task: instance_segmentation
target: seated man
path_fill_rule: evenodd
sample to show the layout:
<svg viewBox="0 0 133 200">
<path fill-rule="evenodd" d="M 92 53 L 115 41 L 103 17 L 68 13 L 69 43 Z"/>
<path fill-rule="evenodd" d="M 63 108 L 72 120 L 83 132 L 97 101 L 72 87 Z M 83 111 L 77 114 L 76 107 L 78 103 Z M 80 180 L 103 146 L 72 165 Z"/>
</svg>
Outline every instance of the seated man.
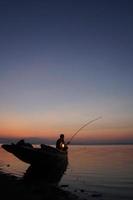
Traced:
<svg viewBox="0 0 133 200">
<path fill-rule="evenodd" d="M 16 144 L 16 145 L 23 146 L 25 145 L 25 143 L 24 139 L 19 140 Z"/>
<path fill-rule="evenodd" d="M 64 134 L 60 134 L 60 138 L 56 141 L 56 148 L 60 150 L 66 151 L 68 148 L 64 141 Z"/>
<path fill-rule="evenodd" d="M 27 143 L 26 143 L 24 139 L 22 139 L 15 144 L 19 146 L 34 147 L 31 145 L 33 144 Z"/>
</svg>

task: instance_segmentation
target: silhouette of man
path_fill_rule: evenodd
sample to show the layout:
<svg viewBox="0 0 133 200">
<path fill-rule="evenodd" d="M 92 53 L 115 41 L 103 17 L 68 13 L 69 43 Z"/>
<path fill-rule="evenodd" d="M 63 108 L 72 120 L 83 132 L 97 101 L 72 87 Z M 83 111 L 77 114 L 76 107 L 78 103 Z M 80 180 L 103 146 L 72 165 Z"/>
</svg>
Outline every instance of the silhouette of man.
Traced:
<svg viewBox="0 0 133 200">
<path fill-rule="evenodd" d="M 56 141 L 56 148 L 60 150 L 66 151 L 68 147 L 67 146 L 65 143 L 64 138 L 64 134 L 60 134 L 60 138 Z"/>
</svg>

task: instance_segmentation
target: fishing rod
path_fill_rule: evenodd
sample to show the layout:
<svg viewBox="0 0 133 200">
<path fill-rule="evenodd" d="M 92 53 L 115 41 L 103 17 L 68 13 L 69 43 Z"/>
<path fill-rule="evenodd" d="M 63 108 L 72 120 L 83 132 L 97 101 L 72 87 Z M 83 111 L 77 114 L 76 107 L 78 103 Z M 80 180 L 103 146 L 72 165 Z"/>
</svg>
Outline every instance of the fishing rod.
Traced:
<svg viewBox="0 0 133 200">
<path fill-rule="evenodd" d="M 88 125 L 94 122 L 95 121 L 96 121 L 102 118 L 101 116 L 99 117 L 98 117 L 88 122 L 81 127 L 73 134 L 68 143 L 69 144 L 70 144 L 74 137 L 84 128 Z"/>
</svg>

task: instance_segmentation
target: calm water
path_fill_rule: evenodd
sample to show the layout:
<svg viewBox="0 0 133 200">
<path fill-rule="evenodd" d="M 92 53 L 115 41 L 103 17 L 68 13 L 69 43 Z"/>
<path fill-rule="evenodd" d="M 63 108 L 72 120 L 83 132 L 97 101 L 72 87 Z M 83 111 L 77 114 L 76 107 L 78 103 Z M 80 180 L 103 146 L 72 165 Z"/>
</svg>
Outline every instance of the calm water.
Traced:
<svg viewBox="0 0 133 200">
<path fill-rule="evenodd" d="M 129 200 L 133 199 L 133 145 L 107 145 L 109 146 L 101 145 L 92 145 L 88 146 L 69 146 L 69 165 L 67 170 L 60 183 L 60 185 L 69 186 L 64 189 L 70 190 L 78 194 L 82 197 L 87 198 L 91 193 L 96 192 L 102 194 L 100 199 L 112 199 L 116 200 L 118 199 Z M 1 171 L 2 171 L 16 175 L 19 177 L 23 176 L 25 171 L 29 165 L 22 162 L 16 158 L 11 154 L 0 148 L 0 167 Z"/>
</svg>

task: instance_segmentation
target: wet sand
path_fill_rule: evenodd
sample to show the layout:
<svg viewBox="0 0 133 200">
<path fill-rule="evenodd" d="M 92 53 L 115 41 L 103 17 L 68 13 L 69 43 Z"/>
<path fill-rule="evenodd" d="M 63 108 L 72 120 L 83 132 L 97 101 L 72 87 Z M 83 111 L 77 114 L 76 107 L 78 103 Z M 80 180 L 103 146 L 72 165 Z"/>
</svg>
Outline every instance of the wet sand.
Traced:
<svg viewBox="0 0 133 200">
<path fill-rule="evenodd" d="M 49 184 L 45 184 L 41 182 L 31 183 L 23 181 L 23 180 L 11 175 L 3 174 L 5 173 L 0 173 L 0 199 L 2 196 L 2 199 L 25 200 L 55 200 L 53 199 L 60 200 L 76 200 L 80 199 L 75 195 L 69 192 L 64 191 L 64 190 L 57 186 Z"/>
<path fill-rule="evenodd" d="M 115 194 L 107 194 L 105 193 L 103 194 L 96 191 L 87 191 L 87 197 L 82 197 L 84 196 L 80 194 L 86 193 L 86 191 L 81 189 L 82 190 L 77 191 L 76 194 L 65 190 L 65 185 L 62 187 L 57 185 L 51 184 L 47 184 L 43 182 L 39 181 L 33 182 L 26 182 L 22 179 L 18 179 L 16 176 L 5 174 L 0 172 L 0 199 L 9 200 L 11 199 L 16 200 L 55 200 L 104 200 L 132 200 L 132 198 L 126 198 L 123 196 L 118 196 Z"/>
<path fill-rule="evenodd" d="M 80 194 L 78 192 L 83 193 L 86 191 L 77 191 L 77 195 L 71 192 L 65 190 L 65 185 L 60 186 L 53 184 L 47 184 L 41 181 L 24 181 L 24 179 L 20 179 L 13 175 L 11 175 L 0 172 L 0 199 L 9 200 L 11 199 L 14 200 L 55 200 L 53 199 L 58 200 L 105 200 L 97 193 L 88 193 L 88 198 L 81 198 Z"/>
</svg>

